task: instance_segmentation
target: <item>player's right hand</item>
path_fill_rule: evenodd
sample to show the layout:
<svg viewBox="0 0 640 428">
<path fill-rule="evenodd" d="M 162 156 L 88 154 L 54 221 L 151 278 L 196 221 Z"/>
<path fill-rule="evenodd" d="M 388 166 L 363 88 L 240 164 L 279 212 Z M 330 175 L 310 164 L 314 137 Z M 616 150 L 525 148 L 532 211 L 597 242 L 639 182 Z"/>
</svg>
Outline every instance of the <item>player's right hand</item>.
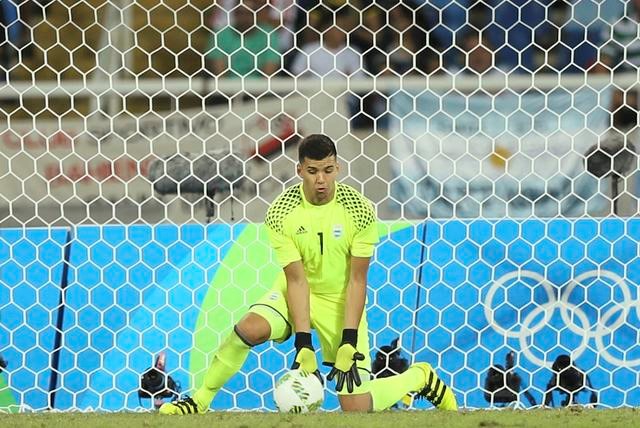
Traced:
<svg viewBox="0 0 640 428">
<path fill-rule="evenodd" d="M 300 369 L 308 373 L 313 373 L 317 371 L 318 367 L 316 358 L 314 350 L 309 348 L 304 347 L 298 350 L 297 351 L 294 362 L 291 369 Z"/>
<path fill-rule="evenodd" d="M 315 374 L 324 385 L 324 381 L 319 371 L 314 349 L 311 340 L 311 334 L 309 333 L 299 332 L 301 333 L 296 333 L 295 342 L 296 354 L 291 369 L 299 369 L 309 373 Z"/>
</svg>

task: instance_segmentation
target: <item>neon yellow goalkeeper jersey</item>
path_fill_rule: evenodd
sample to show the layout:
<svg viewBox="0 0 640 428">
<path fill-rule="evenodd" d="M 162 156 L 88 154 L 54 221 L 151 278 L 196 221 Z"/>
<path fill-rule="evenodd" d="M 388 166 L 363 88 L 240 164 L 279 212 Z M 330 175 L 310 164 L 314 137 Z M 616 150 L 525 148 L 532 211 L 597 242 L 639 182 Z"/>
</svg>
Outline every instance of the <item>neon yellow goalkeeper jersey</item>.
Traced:
<svg viewBox="0 0 640 428">
<path fill-rule="evenodd" d="M 270 206 L 265 219 L 271 244 L 275 251 L 278 262 L 283 268 L 293 262 L 302 260 L 311 293 L 318 294 L 344 294 L 349 280 L 351 256 L 362 257 L 369 257 L 373 255 L 375 244 L 379 241 L 376 218 L 371 202 L 360 193 L 348 185 L 337 183 L 334 198 L 326 205 L 313 205 L 306 200 L 302 188 L 302 184 L 294 185 L 283 192 Z"/>
</svg>

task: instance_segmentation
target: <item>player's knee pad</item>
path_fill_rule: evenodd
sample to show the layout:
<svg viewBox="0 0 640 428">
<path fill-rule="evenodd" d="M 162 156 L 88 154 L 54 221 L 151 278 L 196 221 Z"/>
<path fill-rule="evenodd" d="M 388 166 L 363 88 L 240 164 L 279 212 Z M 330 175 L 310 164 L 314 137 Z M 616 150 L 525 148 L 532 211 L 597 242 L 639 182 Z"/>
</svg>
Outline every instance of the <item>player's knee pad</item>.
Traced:
<svg viewBox="0 0 640 428">
<path fill-rule="evenodd" d="M 291 335 L 292 328 L 286 318 L 275 309 L 267 305 L 257 304 L 250 307 L 249 312 L 256 314 L 265 319 L 270 327 L 270 333 L 268 339 L 278 342 L 285 342 Z"/>
</svg>

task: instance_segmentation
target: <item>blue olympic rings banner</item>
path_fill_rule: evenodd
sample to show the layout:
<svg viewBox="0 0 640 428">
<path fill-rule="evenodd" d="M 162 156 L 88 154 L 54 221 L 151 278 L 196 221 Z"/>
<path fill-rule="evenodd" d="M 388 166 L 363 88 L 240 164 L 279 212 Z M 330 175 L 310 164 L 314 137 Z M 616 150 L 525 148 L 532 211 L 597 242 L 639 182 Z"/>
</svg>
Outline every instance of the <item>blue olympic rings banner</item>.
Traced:
<svg viewBox="0 0 640 428">
<path fill-rule="evenodd" d="M 549 367 L 558 355 L 567 354 L 587 373 L 599 396 L 599 404 L 611 407 L 640 405 L 637 371 L 640 367 L 640 303 L 638 289 L 640 282 L 640 219 L 611 219 L 571 220 L 448 220 L 399 225 L 382 235 L 369 275 L 368 316 L 373 351 L 400 336 L 405 357 L 431 363 L 458 394 L 460 403 L 467 407 L 487 407 L 483 388 L 488 366 L 503 362 L 508 351 L 516 352 L 516 367 L 525 387 L 540 404 L 552 373 Z M 261 272 L 251 251 L 269 252 L 267 242 L 255 242 L 257 225 L 166 225 L 158 226 L 85 226 L 74 229 L 0 229 L 0 353 L 10 364 L 0 376 L 0 408 L 10 404 L 37 409 L 48 408 L 54 395 L 56 409 L 138 409 L 138 378 L 152 363 L 159 351 L 167 352 L 167 370 L 186 390 L 191 384 L 197 335 L 215 340 L 225 331 L 203 330 L 198 320 L 209 307 L 208 317 L 241 316 L 253 297 L 249 293 L 256 283 L 240 284 L 229 273 Z M 292 343 L 260 345 L 249 357 L 240 374 L 232 378 L 213 403 L 215 409 L 275 409 L 270 393 L 274 379 L 290 364 Z M 230 307 L 229 288 L 237 286 L 238 306 Z M 338 407 L 334 393 L 328 392 L 325 409 Z M 217 304 L 207 299 L 211 293 L 226 297 Z M 580 394 L 577 401 L 587 403 L 589 394 Z M 61 285 L 66 284 L 63 299 Z"/>
<path fill-rule="evenodd" d="M 577 366 L 587 373 L 598 392 L 600 403 L 607 406 L 633 405 L 640 402 L 640 392 L 636 386 L 636 373 L 640 365 L 640 319 L 638 293 L 640 281 L 640 260 L 639 255 L 640 219 L 569 220 L 431 221 L 426 223 L 425 239 L 426 253 L 422 284 L 425 292 L 418 305 L 416 343 L 420 358 L 435 361 L 452 373 L 454 386 L 466 392 L 465 401 L 473 407 L 487 405 L 474 374 L 482 375 L 491 364 L 504 364 L 507 351 L 516 351 L 518 372 L 539 404 L 551 375 L 550 367 L 558 354 L 570 355 Z M 577 401 L 587 404 L 590 394 L 580 394 Z"/>
</svg>

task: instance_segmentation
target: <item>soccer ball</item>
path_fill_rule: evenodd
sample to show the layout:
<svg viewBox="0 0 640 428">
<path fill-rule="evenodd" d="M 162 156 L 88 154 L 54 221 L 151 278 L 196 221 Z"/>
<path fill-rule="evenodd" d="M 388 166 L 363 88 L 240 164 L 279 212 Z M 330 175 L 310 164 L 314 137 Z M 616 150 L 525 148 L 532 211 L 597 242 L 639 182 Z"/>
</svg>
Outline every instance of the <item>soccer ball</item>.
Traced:
<svg viewBox="0 0 640 428">
<path fill-rule="evenodd" d="M 313 374 L 297 369 L 287 372 L 277 380 L 274 391 L 274 398 L 278 411 L 286 413 L 304 413 L 317 410 L 321 407 L 324 397 L 324 389 L 322 384 L 318 378 Z"/>
</svg>

